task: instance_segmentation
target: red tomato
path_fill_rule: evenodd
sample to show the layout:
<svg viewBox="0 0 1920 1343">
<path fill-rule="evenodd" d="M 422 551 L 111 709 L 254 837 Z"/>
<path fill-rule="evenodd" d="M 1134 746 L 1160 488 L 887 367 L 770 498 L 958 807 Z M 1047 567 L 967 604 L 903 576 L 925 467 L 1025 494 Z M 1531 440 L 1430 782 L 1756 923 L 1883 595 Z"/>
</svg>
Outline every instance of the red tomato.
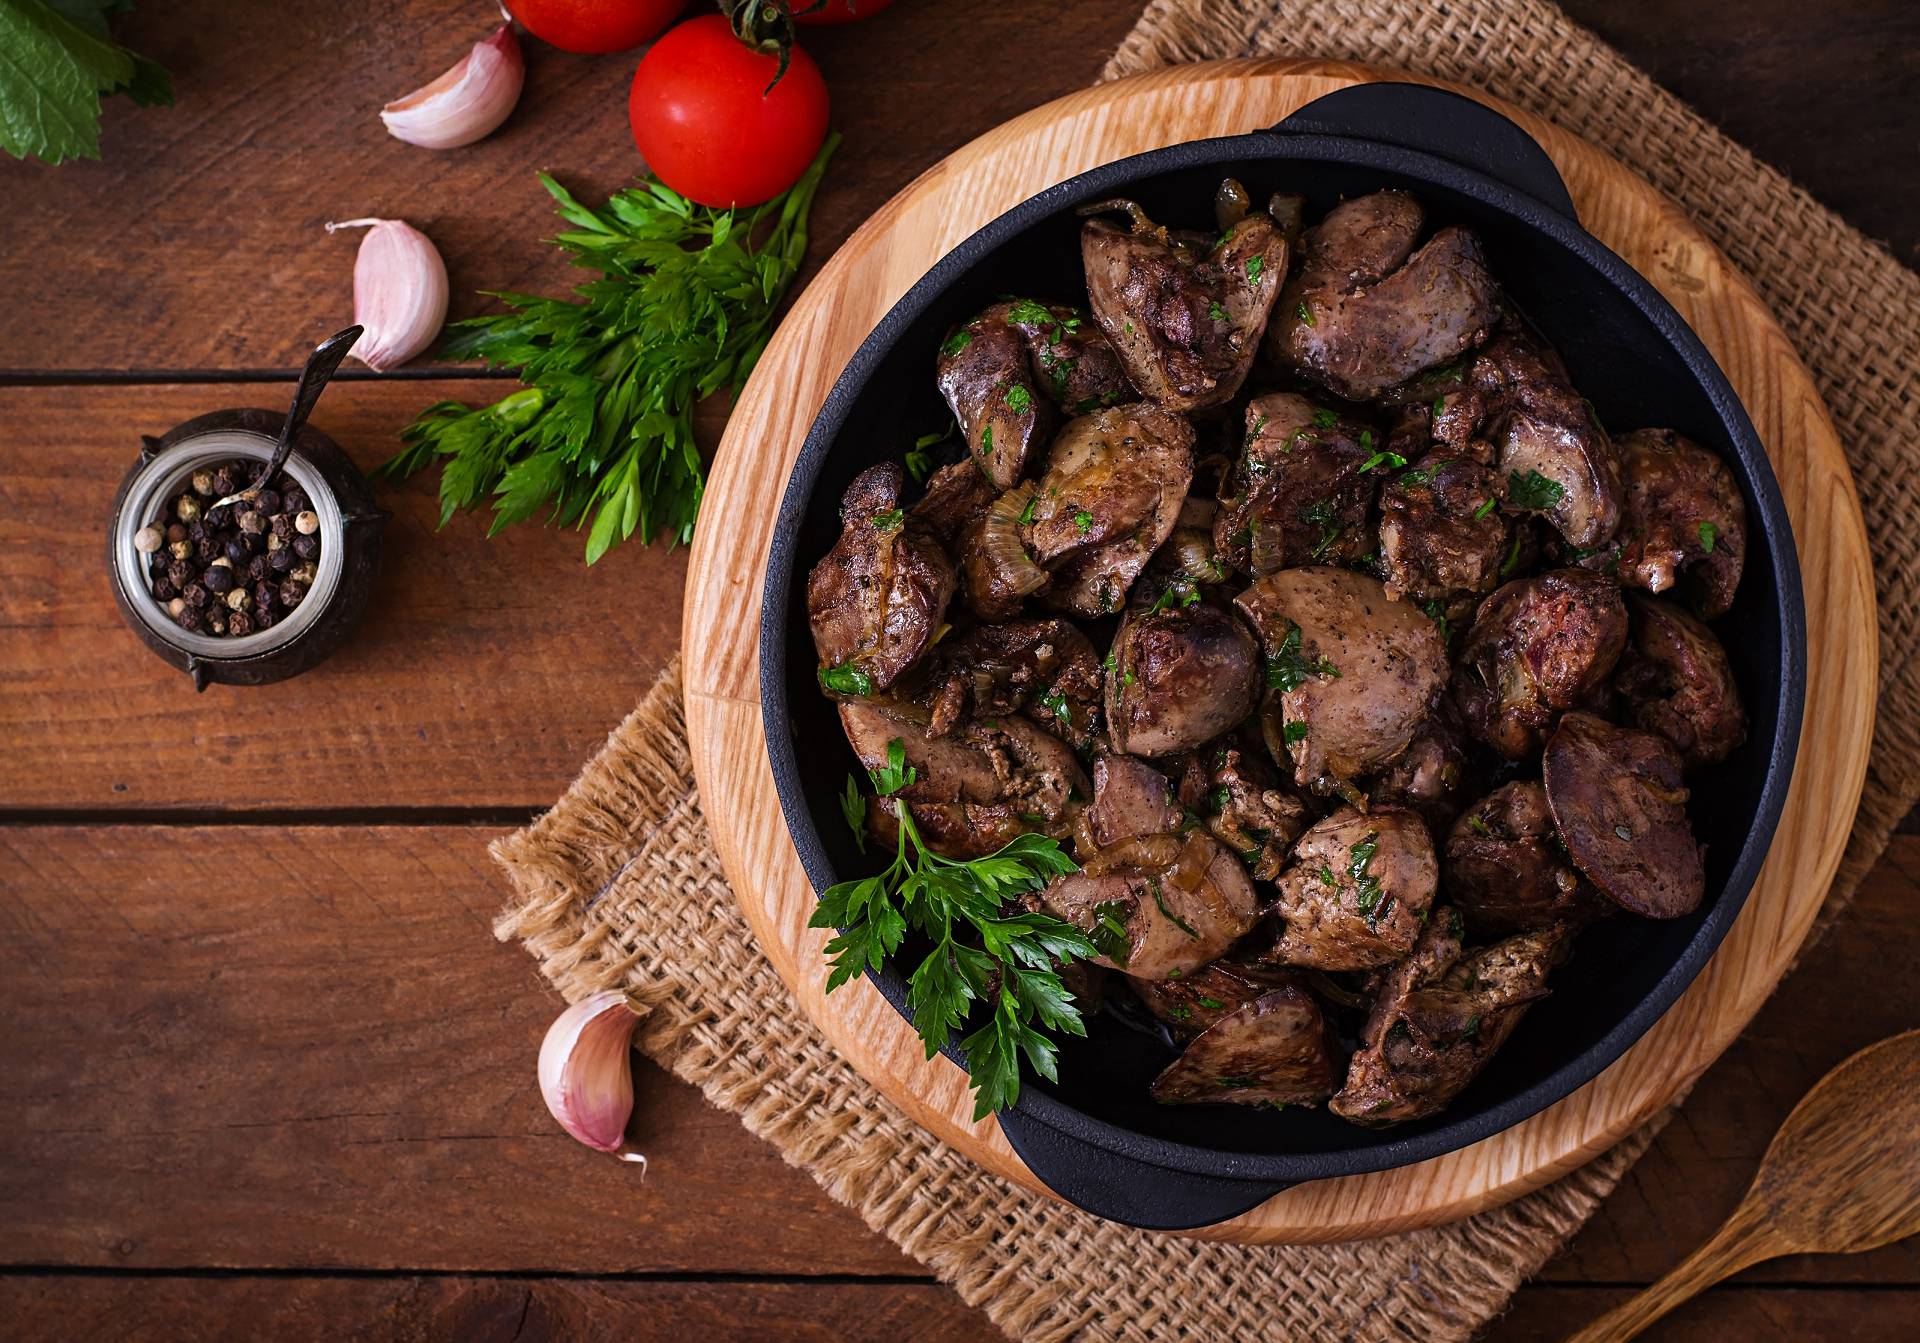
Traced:
<svg viewBox="0 0 1920 1343">
<path fill-rule="evenodd" d="M 659 34 L 683 9 L 687 0 L 506 0 L 512 15 L 533 35 L 562 50 L 582 54 L 607 53 L 635 48 Z"/>
<path fill-rule="evenodd" d="M 794 13 L 795 22 L 805 25 L 839 25 L 857 21 L 875 15 L 888 7 L 894 0 L 826 0 L 825 8 L 809 13 Z M 791 10 L 798 11 L 812 0 L 789 0 Z"/>
<path fill-rule="evenodd" d="M 725 17 L 715 14 L 683 22 L 653 44 L 640 62 L 630 91 L 629 112 L 636 145 L 649 168 L 667 185 L 698 203 L 716 207 L 757 205 L 790 187 L 810 164 L 826 136 L 829 96 L 816 64 L 804 51 L 794 47 L 788 69 L 769 94 L 765 91 L 779 69 L 777 57 L 752 50 L 734 36 Z"/>
</svg>

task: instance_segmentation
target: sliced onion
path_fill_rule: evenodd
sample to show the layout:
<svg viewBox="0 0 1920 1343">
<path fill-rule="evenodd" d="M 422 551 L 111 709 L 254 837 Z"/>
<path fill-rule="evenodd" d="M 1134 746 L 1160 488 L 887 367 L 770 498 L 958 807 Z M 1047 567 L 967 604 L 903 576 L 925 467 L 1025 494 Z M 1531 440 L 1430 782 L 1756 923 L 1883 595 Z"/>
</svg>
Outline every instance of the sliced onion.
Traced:
<svg viewBox="0 0 1920 1343">
<path fill-rule="evenodd" d="M 1274 525 L 1256 510 L 1251 519 L 1250 566 L 1257 577 L 1277 572 L 1285 567 L 1284 560 L 1285 535 L 1282 527 Z"/>
<path fill-rule="evenodd" d="M 1093 855 L 1083 868 L 1088 876 L 1096 877 L 1119 871 L 1146 872 L 1163 872 L 1180 861 L 1185 846 L 1178 835 L 1169 833 L 1123 839 Z"/>
<path fill-rule="evenodd" d="M 989 507 L 982 522 L 980 552 L 994 581 L 994 589 L 1014 597 L 1024 597 L 1046 585 L 1049 577 L 1030 556 L 1020 535 L 1021 519 L 1036 489 L 1029 481 L 1004 493 Z"/>
<path fill-rule="evenodd" d="M 1223 232 L 1231 229 L 1245 219 L 1251 208 L 1251 199 L 1245 187 L 1234 177 L 1226 177 L 1222 181 L 1215 195 L 1214 204 L 1217 227 Z"/>
</svg>

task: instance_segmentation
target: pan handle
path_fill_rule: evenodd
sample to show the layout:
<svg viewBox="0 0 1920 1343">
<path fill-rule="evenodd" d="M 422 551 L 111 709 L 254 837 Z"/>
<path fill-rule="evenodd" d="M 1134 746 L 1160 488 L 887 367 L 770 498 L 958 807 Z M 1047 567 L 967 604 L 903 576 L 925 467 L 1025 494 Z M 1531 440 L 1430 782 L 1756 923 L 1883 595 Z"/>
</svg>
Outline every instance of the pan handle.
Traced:
<svg viewBox="0 0 1920 1343">
<path fill-rule="evenodd" d="M 1383 82 L 1352 85 L 1313 100 L 1271 129 L 1282 135 L 1323 135 L 1366 140 L 1430 154 L 1479 172 L 1577 222 L 1574 204 L 1555 165 L 1540 144 L 1504 115 L 1464 95 L 1422 84 Z"/>
<path fill-rule="evenodd" d="M 1060 1197 L 1094 1215 L 1125 1225 L 1154 1230 L 1184 1230 L 1221 1222 L 1243 1213 L 1291 1186 L 1283 1182 L 1242 1180 L 1184 1173 L 1140 1161 L 1091 1144 L 1063 1132 L 1021 1108 L 999 1112 L 1002 1133 L 1032 1172 Z"/>
</svg>

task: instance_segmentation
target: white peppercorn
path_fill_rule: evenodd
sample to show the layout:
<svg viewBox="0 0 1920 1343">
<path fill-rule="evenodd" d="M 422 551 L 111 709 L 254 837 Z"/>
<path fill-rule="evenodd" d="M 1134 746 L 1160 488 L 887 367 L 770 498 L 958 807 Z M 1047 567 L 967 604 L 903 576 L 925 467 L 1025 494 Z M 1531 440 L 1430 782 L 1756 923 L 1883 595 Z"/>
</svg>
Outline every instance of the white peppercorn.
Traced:
<svg viewBox="0 0 1920 1343">
<path fill-rule="evenodd" d="M 189 495 L 182 495 L 176 503 L 175 510 L 177 516 L 182 523 L 191 523 L 199 519 L 202 513 L 202 506 L 198 500 Z"/>
<path fill-rule="evenodd" d="M 319 520 L 316 512 L 308 510 L 297 514 L 294 519 L 294 526 L 297 532 L 303 535 L 311 535 L 319 529 Z"/>
<path fill-rule="evenodd" d="M 135 549 L 144 554 L 151 554 L 158 551 L 163 543 L 163 533 L 156 527 L 150 525 L 142 528 L 135 534 L 134 541 Z"/>
</svg>

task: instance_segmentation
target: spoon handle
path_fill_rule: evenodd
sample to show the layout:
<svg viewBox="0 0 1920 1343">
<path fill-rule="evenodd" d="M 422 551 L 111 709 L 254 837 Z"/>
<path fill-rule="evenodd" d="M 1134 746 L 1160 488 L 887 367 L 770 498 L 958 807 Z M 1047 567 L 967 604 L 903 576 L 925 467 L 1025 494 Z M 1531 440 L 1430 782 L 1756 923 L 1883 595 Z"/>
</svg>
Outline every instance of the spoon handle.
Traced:
<svg viewBox="0 0 1920 1343">
<path fill-rule="evenodd" d="M 1649 1288 L 1569 1337 L 1565 1343 L 1621 1343 L 1636 1336 L 1667 1313 L 1715 1283 L 1751 1265 L 1786 1252 L 1789 1247 L 1777 1241 L 1761 1219 L 1743 1204 L 1709 1240 Z"/>
<path fill-rule="evenodd" d="M 363 331 L 362 326 L 354 325 L 332 335 L 315 347 L 308 359 L 294 393 L 287 418 L 269 463 L 259 474 L 248 492 L 257 491 L 285 465 L 293 444 L 333 374 Z"/>
</svg>

